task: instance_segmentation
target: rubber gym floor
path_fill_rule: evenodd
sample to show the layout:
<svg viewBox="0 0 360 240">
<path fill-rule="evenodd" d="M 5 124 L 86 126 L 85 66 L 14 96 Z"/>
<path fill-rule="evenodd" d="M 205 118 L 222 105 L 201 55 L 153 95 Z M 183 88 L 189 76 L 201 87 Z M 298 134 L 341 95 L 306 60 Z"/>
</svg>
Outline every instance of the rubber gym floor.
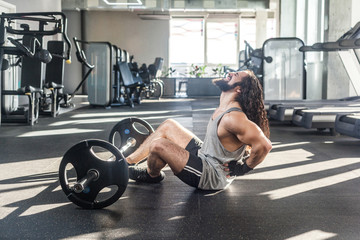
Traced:
<svg viewBox="0 0 360 240">
<path fill-rule="evenodd" d="M 107 139 L 112 128 L 119 120 L 132 116 L 145 119 L 156 128 L 166 118 L 174 118 L 203 139 L 207 122 L 218 102 L 218 98 L 171 98 L 173 99 L 147 100 L 133 109 L 126 106 L 108 109 L 91 107 L 86 104 L 82 107 L 62 114 L 55 118 L 41 116 L 38 124 L 31 126 L 6 124 L 0 127 L 0 239 L 293 239 L 360 239 L 360 140 L 344 136 L 333 137 L 327 132 L 299 128 L 287 123 L 270 122 L 273 148 L 265 161 L 249 174 L 238 178 L 226 190 L 215 192 L 199 191 L 187 186 L 174 176 L 169 168 L 165 168 L 166 178 L 161 184 L 140 184 L 130 181 L 126 190 L 119 200 L 107 208 L 100 210 L 84 210 L 69 202 L 59 185 L 58 178 L 58 168 L 63 155 L 70 147 L 84 139 Z"/>
</svg>

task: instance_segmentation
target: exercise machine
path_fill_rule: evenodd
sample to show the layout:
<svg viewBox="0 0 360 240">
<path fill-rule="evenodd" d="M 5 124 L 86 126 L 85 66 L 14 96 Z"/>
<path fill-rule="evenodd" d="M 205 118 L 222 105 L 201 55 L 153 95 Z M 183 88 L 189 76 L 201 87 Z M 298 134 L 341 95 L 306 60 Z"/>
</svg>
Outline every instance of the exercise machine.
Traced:
<svg viewBox="0 0 360 240">
<path fill-rule="evenodd" d="M 116 68 L 119 72 L 118 77 L 117 83 L 118 82 L 117 88 L 120 88 L 121 94 L 123 96 L 124 102 L 119 105 L 126 104 L 133 108 L 134 106 L 134 102 L 140 104 L 141 102 L 141 96 L 144 89 L 145 85 L 141 77 L 137 75 L 132 72 L 129 65 L 130 61 L 130 57 L 128 51 L 119 49 L 116 64 Z"/>
<path fill-rule="evenodd" d="M 42 103 L 47 101 L 40 101 L 44 96 L 44 90 L 48 88 L 51 92 L 52 107 L 51 108 L 53 116 L 56 116 L 57 110 L 57 92 L 63 88 L 62 82 L 56 82 L 51 79 L 44 84 L 42 80 L 43 64 L 48 64 L 55 58 L 59 58 L 70 62 L 70 58 L 71 44 L 66 34 L 67 24 L 66 16 L 60 12 L 33 12 L 31 13 L 6 13 L 0 15 L 0 29 L 1 49 L 0 56 L 1 64 L 5 61 L 5 55 L 11 55 L 18 56 L 18 61 L 12 65 L 4 64 L 10 67 L 17 67 L 21 66 L 21 79 L 4 79 L 2 76 L 1 90 L 2 100 L 8 95 L 14 96 L 10 98 L 6 98 L 10 103 L 1 100 L 2 116 L 1 122 L 26 122 L 32 125 L 37 121 Z M 68 47 L 66 53 L 55 53 L 51 54 L 48 50 L 43 49 L 43 37 L 57 34 L 61 34 Z M 28 104 L 20 107 L 18 104 L 12 104 L 22 95 L 28 96 Z M 15 86 L 18 84 L 10 84 L 11 81 L 17 81 L 20 88 Z M 37 23 L 37 28 L 32 24 L 30 29 L 30 23 Z M 14 27 L 15 21 L 20 28 Z M 7 70 L 8 67 L 2 68 L 3 72 Z M 20 35 L 21 38 L 14 38 Z M 9 89 L 8 85 L 13 85 Z"/>
<path fill-rule="evenodd" d="M 351 82 L 357 95 L 349 98 L 351 99 L 346 106 L 336 106 L 329 108 L 312 108 L 308 107 L 305 109 L 294 110 L 292 121 L 295 125 L 301 126 L 307 128 L 316 128 L 320 130 L 329 128 L 333 135 L 337 134 L 335 128 L 336 120 L 340 122 L 343 120 L 353 119 L 350 116 L 350 118 L 338 116 L 338 114 L 345 115 L 351 115 L 354 113 L 360 113 L 360 99 L 359 95 L 360 89 L 360 66 L 358 58 L 359 54 L 358 50 L 360 47 L 359 40 L 360 42 L 360 22 L 343 35 L 335 42 L 316 43 L 311 46 L 305 46 L 299 50 L 302 51 L 336 51 L 339 55 L 349 76 Z M 338 124 L 338 128 L 341 132 L 341 124 Z M 345 128 L 343 132 L 347 132 Z"/>
<path fill-rule="evenodd" d="M 88 72 L 83 80 L 84 81 L 87 77 L 87 88 L 88 98 L 90 105 L 107 107 L 128 105 L 133 108 L 135 103 L 141 104 L 141 92 L 144 86 L 140 77 L 135 79 L 130 70 L 128 65 L 129 55 L 127 52 L 108 42 L 75 40 L 84 45 L 83 59 L 86 58 L 87 64 L 96 70 Z"/>
<path fill-rule="evenodd" d="M 160 78 L 162 71 L 161 71 L 163 64 L 164 59 L 160 57 L 156 57 L 154 61 L 154 63 L 150 64 L 147 68 L 146 64 L 142 64 L 142 65 L 138 71 L 142 79 L 145 84 L 145 98 L 149 98 L 153 97 L 158 99 L 162 97 L 164 92 L 164 83 Z"/>
</svg>

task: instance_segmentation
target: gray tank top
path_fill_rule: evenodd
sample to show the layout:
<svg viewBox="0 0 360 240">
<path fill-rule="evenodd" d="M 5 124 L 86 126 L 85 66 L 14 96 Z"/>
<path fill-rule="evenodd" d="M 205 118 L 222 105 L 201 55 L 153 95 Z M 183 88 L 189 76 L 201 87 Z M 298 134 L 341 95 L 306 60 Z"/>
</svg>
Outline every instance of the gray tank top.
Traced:
<svg viewBox="0 0 360 240">
<path fill-rule="evenodd" d="M 238 111 L 242 112 L 241 108 L 231 108 L 226 111 L 218 116 L 214 119 L 210 118 L 207 128 L 207 130 L 203 144 L 199 151 L 198 156 L 202 159 L 203 165 L 203 171 L 198 188 L 206 190 L 214 190 L 223 189 L 232 182 L 233 178 L 226 178 L 227 173 L 222 169 L 224 169 L 223 164 L 230 161 L 236 161 L 241 160 L 245 152 L 246 145 L 244 145 L 238 149 L 232 152 L 226 150 L 220 141 L 218 137 L 217 133 L 219 122 L 225 114 L 234 111 Z"/>
</svg>

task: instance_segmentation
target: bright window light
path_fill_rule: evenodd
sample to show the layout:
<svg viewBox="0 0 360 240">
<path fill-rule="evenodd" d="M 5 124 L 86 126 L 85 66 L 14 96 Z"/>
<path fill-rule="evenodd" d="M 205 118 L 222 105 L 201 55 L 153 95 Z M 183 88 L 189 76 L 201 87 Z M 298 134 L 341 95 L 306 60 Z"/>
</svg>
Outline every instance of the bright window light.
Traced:
<svg viewBox="0 0 360 240">
<path fill-rule="evenodd" d="M 18 216 L 20 216 L 21 217 L 35 215 L 44 212 L 52 210 L 56 208 L 57 208 L 70 204 L 70 202 L 68 202 L 64 203 L 48 204 L 38 205 L 32 206 L 28 208 L 28 209 Z"/>
<path fill-rule="evenodd" d="M 97 132 L 102 131 L 104 130 L 94 129 L 84 129 L 71 128 L 67 129 L 63 129 L 51 130 L 33 131 L 22 134 L 17 137 L 35 137 L 48 136 L 53 135 L 51 136 L 58 135 L 73 134 L 82 133 Z"/>
<path fill-rule="evenodd" d="M 246 40 L 255 50 L 256 46 L 256 19 L 254 18 L 241 18 L 240 21 L 240 31 L 239 36 L 240 46 L 240 50 L 244 50 L 245 49 L 245 45 L 244 41 Z"/>
<path fill-rule="evenodd" d="M 208 63 L 217 64 L 221 63 L 222 64 L 230 65 L 236 63 L 238 53 L 237 48 L 238 30 L 238 26 L 237 21 L 233 20 L 234 21 L 228 21 L 225 20 L 221 21 L 209 21 L 207 24 L 207 58 Z"/>
<path fill-rule="evenodd" d="M 183 219 L 186 217 L 184 216 L 174 216 L 176 217 L 172 217 L 168 219 L 168 221 L 179 220 L 179 219 Z"/>
<path fill-rule="evenodd" d="M 72 125 L 89 124 L 94 124 L 99 123 L 99 119 L 83 119 L 81 120 L 60 121 L 56 122 L 50 124 L 50 126 L 66 126 L 72 124 Z M 179 117 L 180 119 L 182 115 L 171 115 L 167 116 L 161 115 L 163 116 L 156 116 L 146 117 L 142 117 L 143 120 L 149 120 L 160 119 L 175 118 L 179 120 Z M 120 117 L 115 117 L 113 118 L 105 118 L 101 119 L 102 124 L 103 123 L 114 122 L 118 122 L 124 119 Z M 59 134 L 65 134 L 64 132 L 60 132 Z M 53 133 L 50 134 L 54 135 Z M 20 136 L 23 137 L 23 135 Z M 102 130 L 97 130 L 100 131 Z M 76 132 L 79 133 L 81 132 Z"/>
<path fill-rule="evenodd" d="M 184 76 L 188 74 L 191 64 L 199 65 L 203 65 L 204 61 L 204 19 L 200 18 L 173 18 L 170 22 L 170 50 L 169 54 L 170 62 L 170 66 L 176 69 L 176 73 Z"/>
<path fill-rule="evenodd" d="M 204 62 L 203 47 L 204 49 L 204 36 L 203 31 L 204 21 L 202 18 L 188 19 L 183 19 L 172 19 L 170 22 L 170 46 L 171 44 L 170 61 L 173 63 L 200 63 Z"/>
<path fill-rule="evenodd" d="M 272 200 L 276 200 L 284 198 L 289 197 L 306 192 L 330 186 L 355 179 L 359 177 L 359 173 L 360 171 L 352 170 L 354 171 L 351 171 L 335 175 L 308 182 L 295 185 L 274 190 L 262 193 L 259 195 L 266 195 Z"/>
<path fill-rule="evenodd" d="M 319 240 L 323 240 L 332 238 L 336 236 L 337 236 L 337 234 L 328 232 L 326 232 L 319 230 L 313 230 L 287 239 L 285 240 L 297 240 L 306 239 Z"/>
<path fill-rule="evenodd" d="M 267 180 L 282 179 L 294 177 L 313 173 L 318 172 L 327 171 L 335 168 L 339 168 L 358 163 L 359 161 L 356 157 L 351 159 L 333 159 L 331 160 L 312 163 L 308 161 L 307 164 L 292 167 L 282 168 L 274 170 L 255 173 L 243 176 L 241 179 L 262 180 Z"/>
<path fill-rule="evenodd" d="M 1 207 L 0 205 L 0 220 L 3 220 L 4 219 L 14 211 L 19 208 L 17 207 Z"/>
<path fill-rule="evenodd" d="M 121 6 L 124 5 L 142 5 L 142 4 L 141 0 L 136 0 L 136 2 L 114 2 L 107 0 L 102 0 L 108 5 L 117 5 Z"/>
</svg>

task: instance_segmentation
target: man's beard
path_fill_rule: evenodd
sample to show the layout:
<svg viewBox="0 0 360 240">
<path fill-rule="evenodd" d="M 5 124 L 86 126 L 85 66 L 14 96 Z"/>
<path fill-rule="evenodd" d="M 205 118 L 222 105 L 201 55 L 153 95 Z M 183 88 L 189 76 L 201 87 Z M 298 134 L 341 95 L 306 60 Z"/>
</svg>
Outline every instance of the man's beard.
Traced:
<svg viewBox="0 0 360 240">
<path fill-rule="evenodd" d="M 213 79 L 213 84 L 217 86 L 222 92 L 226 92 L 230 90 L 235 88 L 235 87 L 239 85 L 238 83 L 232 84 L 233 85 L 227 84 L 229 83 L 225 80 L 221 78 L 217 79 Z"/>
</svg>

